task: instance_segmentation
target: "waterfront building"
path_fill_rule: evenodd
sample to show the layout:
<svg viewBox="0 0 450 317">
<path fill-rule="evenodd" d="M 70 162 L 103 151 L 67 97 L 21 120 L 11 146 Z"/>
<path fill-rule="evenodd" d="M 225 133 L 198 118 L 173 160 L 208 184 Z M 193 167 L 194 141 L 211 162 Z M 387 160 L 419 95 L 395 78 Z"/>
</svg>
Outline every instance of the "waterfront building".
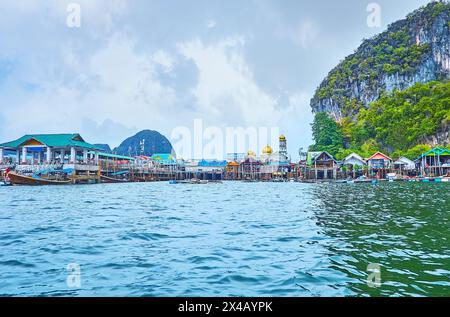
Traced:
<svg viewBox="0 0 450 317">
<path fill-rule="evenodd" d="M 349 173 L 355 178 L 363 175 L 363 168 L 368 165 L 367 164 L 367 163 L 362 157 L 355 153 L 352 153 L 346 157 L 341 163 L 341 165 L 347 169 L 348 169 L 348 173 Z"/>
<path fill-rule="evenodd" d="M 263 148 L 261 157 L 261 161 L 263 161 L 263 162 L 268 160 L 269 158 L 273 153 L 273 149 L 268 145 Z"/>
<path fill-rule="evenodd" d="M 260 171 L 262 179 L 268 180 L 274 178 L 288 178 L 288 174 L 292 171 L 291 160 L 287 152 L 287 144 L 286 137 L 282 134 L 279 138 L 279 152 L 273 152 L 273 149 L 268 145 L 263 148 L 261 158 L 260 156 L 261 166 Z"/>
<path fill-rule="evenodd" d="M 337 179 L 338 164 L 337 160 L 329 153 L 326 151 L 322 151 L 320 152 L 308 152 L 307 157 L 307 164 L 309 172 L 307 177 L 311 179 L 321 180 L 332 179 Z"/>
<path fill-rule="evenodd" d="M 158 177 L 164 177 L 160 175 L 166 174 L 171 175 L 169 178 L 173 178 L 175 174 L 179 171 L 179 166 L 177 163 L 176 157 L 169 153 L 156 153 L 151 156 L 149 166 L 151 170 L 154 174 L 159 175 Z"/>
<path fill-rule="evenodd" d="M 391 167 L 393 160 L 388 156 L 380 152 L 377 152 L 369 158 L 367 160 L 368 165 L 370 169 L 387 169 Z"/>
<path fill-rule="evenodd" d="M 198 167 L 200 171 L 209 172 L 224 172 L 227 166 L 227 161 L 223 160 L 207 160 L 203 159 L 198 162 Z"/>
<path fill-rule="evenodd" d="M 201 160 L 193 160 L 186 162 L 184 169 L 189 178 L 194 178 L 204 180 L 216 180 L 223 179 L 228 165 L 228 162 L 224 160 L 214 160 L 216 159 L 209 160 L 203 159 Z"/>
<path fill-rule="evenodd" d="M 21 165 L 37 165 L 45 163 L 49 164 L 54 163 L 59 163 L 63 164 L 68 163 L 72 164 L 79 163 L 83 163 L 87 164 L 89 161 L 88 151 L 97 150 L 95 146 L 86 142 L 79 134 L 38 134 L 34 135 L 26 135 L 16 140 L 0 144 L 0 163 L 4 163 L 4 151 L 13 151 L 16 153 L 15 158 L 15 163 Z"/>
<path fill-rule="evenodd" d="M 261 166 L 262 164 L 260 160 L 258 160 L 258 159 L 255 152 L 251 150 L 249 150 L 243 162 L 241 162 L 240 167 L 243 179 L 252 179 L 252 180 L 261 178 L 260 177 Z"/>
<path fill-rule="evenodd" d="M 42 134 L 26 135 L 16 140 L 0 144 L 0 155 L 1 161 L 0 165 L 4 165 L 5 161 L 3 155 L 4 151 L 14 152 L 14 164 L 12 167 L 14 172 L 26 176 L 31 176 L 37 179 L 42 177 L 47 178 L 53 177 L 56 175 L 70 177 L 70 182 L 76 183 L 89 182 L 98 182 L 104 175 L 128 174 L 131 166 L 134 162 L 134 158 L 105 153 L 101 152 L 93 145 L 85 141 L 80 134 Z"/>
<path fill-rule="evenodd" d="M 377 152 L 369 158 L 367 160 L 369 170 L 371 174 L 371 176 L 375 176 L 378 178 L 385 178 L 386 175 L 393 166 L 393 160 L 388 156 L 380 152 Z"/>
<path fill-rule="evenodd" d="M 416 163 L 413 161 L 407 158 L 402 156 L 395 161 L 394 164 L 395 169 L 400 171 L 401 175 L 403 171 L 408 172 L 414 171 L 416 168 Z"/>
<path fill-rule="evenodd" d="M 176 157 L 171 154 L 167 153 L 156 153 L 151 156 L 151 161 L 156 165 L 160 167 L 172 167 L 176 165 L 177 163 Z"/>
<path fill-rule="evenodd" d="M 367 163 L 362 157 L 355 153 L 352 153 L 346 157 L 342 162 L 342 165 L 347 166 L 352 166 L 350 167 L 358 166 L 362 167 L 367 165 Z"/>
<path fill-rule="evenodd" d="M 417 160 L 420 165 L 421 174 L 424 176 L 450 176 L 450 150 L 443 148 L 437 147 L 427 152 L 422 154 Z"/>
<path fill-rule="evenodd" d="M 260 171 L 264 179 L 270 179 L 274 177 L 280 178 L 285 178 L 290 171 L 291 173 L 291 164 L 290 160 L 287 156 L 280 152 L 276 152 L 264 157 L 261 160 L 261 167 Z"/>
<path fill-rule="evenodd" d="M 231 180 L 236 180 L 240 179 L 240 165 L 239 163 L 234 161 L 231 161 L 227 163 L 226 171 L 226 175 L 225 178 Z"/>
<path fill-rule="evenodd" d="M 128 170 L 135 165 L 136 159 L 132 157 L 125 156 L 114 154 L 102 152 L 94 151 L 89 151 L 88 154 L 89 160 L 87 161 L 91 164 L 100 166 L 101 170 L 109 172 L 106 174 L 123 173 Z"/>
</svg>

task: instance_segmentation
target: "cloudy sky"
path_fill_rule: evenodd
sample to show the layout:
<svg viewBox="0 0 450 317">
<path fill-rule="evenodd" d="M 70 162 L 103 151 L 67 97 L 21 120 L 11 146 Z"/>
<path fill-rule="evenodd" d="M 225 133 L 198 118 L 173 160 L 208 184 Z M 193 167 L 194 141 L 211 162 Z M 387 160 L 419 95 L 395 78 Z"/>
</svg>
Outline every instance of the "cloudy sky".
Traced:
<svg viewBox="0 0 450 317">
<path fill-rule="evenodd" d="M 0 0 L 0 142 L 15 139 L 27 133 L 47 133 L 80 132 L 90 143 L 108 143 L 115 147 L 125 138 L 143 129 L 154 129 L 170 137 L 174 128 L 181 126 L 192 128 L 194 119 L 203 119 L 203 126 L 234 127 L 277 127 L 287 136 L 289 149 L 295 157 L 299 147 L 307 147 L 311 142 L 310 123 L 312 119 L 309 101 L 320 82 L 337 63 L 355 50 L 362 40 L 382 31 L 391 23 L 430 1 L 426 0 L 381 0 L 377 1 L 355 0 L 160 0 L 71 0 Z M 374 1 L 381 6 L 381 27 L 369 27 L 367 23 L 367 6 Z M 78 2 L 81 9 L 81 27 L 67 27 L 67 5 Z"/>
</svg>

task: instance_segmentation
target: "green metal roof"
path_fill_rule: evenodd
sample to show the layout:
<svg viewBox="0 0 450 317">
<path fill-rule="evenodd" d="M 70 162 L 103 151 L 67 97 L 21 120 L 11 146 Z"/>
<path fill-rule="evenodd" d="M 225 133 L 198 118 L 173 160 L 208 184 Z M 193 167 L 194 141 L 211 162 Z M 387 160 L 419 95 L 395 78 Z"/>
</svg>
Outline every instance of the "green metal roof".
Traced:
<svg viewBox="0 0 450 317">
<path fill-rule="evenodd" d="M 450 150 L 448 150 L 443 148 L 437 147 L 421 155 L 419 158 L 434 156 L 450 156 Z"/>
<path fill-rule="evenodd" d="M 17 148 L 26 142 L 33 139 L 47 146 L 52 147 L 74 147 L 85 148 L 93 150 L 97 148 L 95 146 L 84 141 L 82 137 L 78 134 L 38 134 L 34 135 L 26 135 L 18 139 L 13 141 L 0 144 L 0 147 L 7 148 Z"/>
<path fill-rule="evenodd" d="M 134 160 L 134 158 L 126 156 L 119 155 L 113 154 L 103 152 L 99 152 L 91 151 L 88 153 L 92 154 L 96 154 L 96 153 L 101 157 L 114 158 L 122 160 Z"/>
</svg>

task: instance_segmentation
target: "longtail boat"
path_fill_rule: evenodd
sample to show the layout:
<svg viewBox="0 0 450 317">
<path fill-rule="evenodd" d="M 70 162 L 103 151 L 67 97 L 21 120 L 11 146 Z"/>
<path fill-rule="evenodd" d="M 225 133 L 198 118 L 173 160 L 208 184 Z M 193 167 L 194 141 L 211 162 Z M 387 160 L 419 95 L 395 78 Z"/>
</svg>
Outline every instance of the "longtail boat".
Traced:
<svg viewBox="0 0 450 317">
<path fill-rule="evenodd" d="M 105 176 L 101 175 L 100 178 L 102 183 L 125 183 L 130 181 L 122 179 L 121 179 Z"/>
<path fill-rule="evenodd" d="M 52 180 L 43 178 L 39 178 L 22 175 L 11 172 L 7 175 L 12 185 L 35 185 L 33 186 L 42 185 L 67 185 L 72 183 L 72 181 L 70 180 Z"/>
</svg>

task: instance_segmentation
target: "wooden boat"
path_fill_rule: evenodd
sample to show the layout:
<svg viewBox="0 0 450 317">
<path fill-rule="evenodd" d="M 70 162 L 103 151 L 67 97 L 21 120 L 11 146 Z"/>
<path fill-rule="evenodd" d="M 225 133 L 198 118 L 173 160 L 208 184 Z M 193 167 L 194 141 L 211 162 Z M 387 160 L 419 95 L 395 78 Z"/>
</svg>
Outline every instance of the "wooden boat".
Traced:
<svg viewBox="0 0 450 317">
<path fill-rule="evenodd" d="M 101 175 L 103 176 L 100 176 L 100 179 L 102 183 L 125 183 L 130 181 L 123 179 L 119 179 L 111 177 L 105 176 Z"/>
<path fill-rule="evenodd" d="M 33 186 L 44 185 L 67 185 L 72 183 L 72 181 L 70 180 L 52 180 L 43 178 L 39 178 L 22 175 L 11 172 L 8 175 L 9 180 L 12 185 L 29 185 Z"/>
<path fill-rule="evenodd" d="M 210 180 L 209 179 L 208 184 L 221 184 L 224 182 L 221 180 Z"/>
</svg>

